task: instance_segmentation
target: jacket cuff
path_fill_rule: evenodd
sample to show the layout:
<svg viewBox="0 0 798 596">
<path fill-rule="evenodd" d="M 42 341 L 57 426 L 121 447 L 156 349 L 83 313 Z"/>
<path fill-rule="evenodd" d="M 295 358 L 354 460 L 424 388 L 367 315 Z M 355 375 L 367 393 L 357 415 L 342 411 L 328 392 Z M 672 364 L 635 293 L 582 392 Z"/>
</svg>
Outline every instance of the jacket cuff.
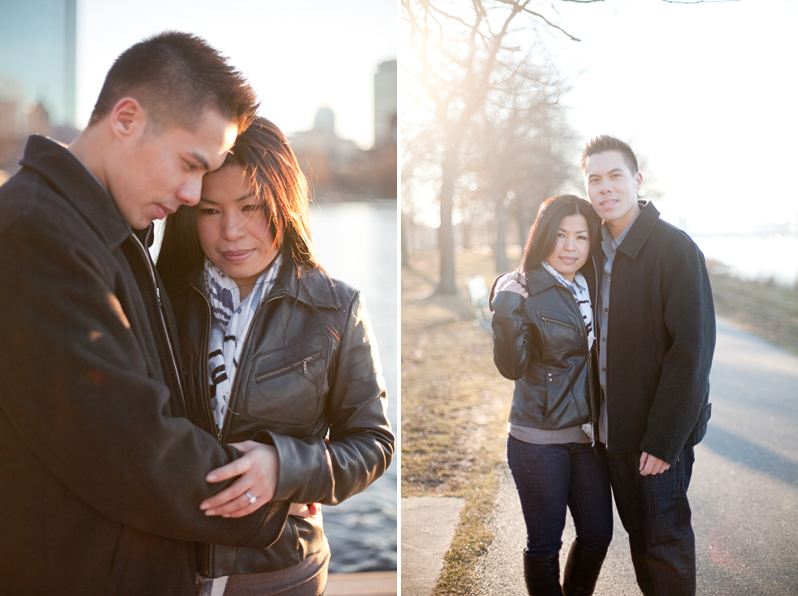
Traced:
<svg viewBox="0 0 798 596">
<path fill-rule="evenodd" d="M 301 503 L 310 503 L 320 501 L 322 495 L 329 495 L 332 491 L 332 466 L 330 457 L 323 439 L 310 439 L 302 440 L 292 437 L 269 432 L 269 439 L 276 449 L 279 463 L 278 482 L 274 498 L 275 500 Z"/>
</svg>

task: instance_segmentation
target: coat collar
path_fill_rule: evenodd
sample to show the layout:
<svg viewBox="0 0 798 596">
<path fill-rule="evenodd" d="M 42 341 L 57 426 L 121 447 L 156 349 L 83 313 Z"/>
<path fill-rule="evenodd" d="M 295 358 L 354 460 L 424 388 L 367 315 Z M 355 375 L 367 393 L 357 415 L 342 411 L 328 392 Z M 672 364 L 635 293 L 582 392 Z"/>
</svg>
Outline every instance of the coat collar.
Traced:
<svg viewBox="0 0 798 596">
<path fill-rule="evenodd" d="M 309 270 L 302 267 L 297 269 L 291 258 L 286 258 L 279 276 L 274 291 L 267 297 L 267 301 L 274 297 L 290 296 L 313 307 L 320 308 L 338 309 L 341 305 L 335 291 L 336 282 L 322 269 Z"/>
<path fill-rule="evenodd" d="M 87 223 L 103 240 L 111 250 L 117 249 L 133 230 L 119 212 L 111 196 L 78 159 L 64 146 L 43 136 L 30 135 L 20 165 L 35 172 L 42 177 L 80 213 Z"/>
<path fill-rule="evenodd" d="M 639 201 L 641 212 L 631 225 L 631 228 L 617 250 L 623 252 L 632 259 L 636 258 L 654 228 L 660 217 L 660 213 L 651 201 Z"/>
<path fill-rule="evenodd" d="M 528 290 L 530 294 L 537 294 L 557 284 L 556 279 L 541 265 L 537 265 L 530 271 L 526 273 Z"/>
</svg>

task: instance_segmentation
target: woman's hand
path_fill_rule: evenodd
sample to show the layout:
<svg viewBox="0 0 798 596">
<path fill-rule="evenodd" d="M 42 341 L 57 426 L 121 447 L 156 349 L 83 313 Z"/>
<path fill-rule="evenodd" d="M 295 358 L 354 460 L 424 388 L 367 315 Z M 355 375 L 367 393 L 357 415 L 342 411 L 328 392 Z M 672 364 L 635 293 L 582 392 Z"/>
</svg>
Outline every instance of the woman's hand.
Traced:
<svg viewBox="0 0 798 596">
<path fill-rule="evenodd" d="M 312 503 L 308 504 L 292 503 L 289 509 L 289 515 L 300 517 L 306 517 L 315 515 L 321 511 L 321 503 Z"/>
<path fill-rule="evenodd" d="M 525 298 L 527 298 L 528 294 L 523 284 L 524 280 L 524 275 L 518 271 L 514 271 L 500 277 L 496 285 L 496 292 L 505 291 L 510 291 L 521 295 Z"/>
<path fill-rule="evenodd" d="M 231 444 L 244 454 L 241 458 L 212 471 L 206 477 L 206 481 L 213 483 L 240 476 L 233 484 L 201 503 L 200 508 L 208 516 L 217 516 L 237 518 L 250 514 L 271 500 L 275 494 L 278 478 L 279 465 L 276 449 L 272 446 L 250 441 Z"/>
</svg>

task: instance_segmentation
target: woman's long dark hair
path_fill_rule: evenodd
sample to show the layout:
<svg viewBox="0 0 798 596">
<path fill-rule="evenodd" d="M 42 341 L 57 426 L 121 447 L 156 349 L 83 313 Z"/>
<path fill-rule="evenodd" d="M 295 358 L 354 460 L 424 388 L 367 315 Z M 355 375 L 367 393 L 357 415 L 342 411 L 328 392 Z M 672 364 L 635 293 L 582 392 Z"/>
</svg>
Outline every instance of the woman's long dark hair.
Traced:
<svg viewBox="0 0 798 596">
<path fill-rule="evenodd" d="M 308 206 L 310 199 L 310 187 L 286 138 L 277 126 L 265 118 L 257 117 L 249 127 L 238 136 L 222 167 L 233 165 L 243 167 L 250 180 L 250 186 L 262 204 L 273 233 L 282 253 L 289 256 L 297 269 L 301 267 L 310 270 L 321 268 L 312 244 L 309 220 Z M 191 207 L 183 206 L 175 213 L 166 218 L 162 243 L 158 258 L 158 270 L 165 279 L 192 278 L 199 274 L 203 265 L 204 257 L 197 232 L 194 211 Z"/>
<path fill-rule="evenodd" d="M 530 231 L 519 267 L 519 271 L 528 272 L 547 258 L 555 247 L 557 240 L 557 235 L 562 219 L 567 216 L 576 214 L 584 216 L 587 222 L 590 239 L 591 253 L 600 245 L 600 232 L 601 222 L 589 202 L 574 195 L 558 195 L 545 200 L 541 205 L 538 212 L 537 218 Z"/>
</svg>

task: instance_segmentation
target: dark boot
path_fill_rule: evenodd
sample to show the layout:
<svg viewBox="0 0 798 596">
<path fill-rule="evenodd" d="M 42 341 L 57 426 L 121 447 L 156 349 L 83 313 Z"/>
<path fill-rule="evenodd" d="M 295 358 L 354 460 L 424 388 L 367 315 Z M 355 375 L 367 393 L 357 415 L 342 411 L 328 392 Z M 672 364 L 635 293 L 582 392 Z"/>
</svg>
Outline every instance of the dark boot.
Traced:
<svg viewBox="0 0 798 596">
<path fill-rule="evenodd" d="M 527 590 L 530 596 L 562 596 L 562 592 L 559 580 L 559 555 L 536 557 L 530 556 L 524 553 L 524 571 Z"/>
<path fill-rule="evenodd" d="M 607 550 L 594 550 L 583 547 L 574 539 L 570 549 L 565 568 L 563 586 L 563 596 L 589 596 L 593 594 L 594 590 Z"/>
</svg>

